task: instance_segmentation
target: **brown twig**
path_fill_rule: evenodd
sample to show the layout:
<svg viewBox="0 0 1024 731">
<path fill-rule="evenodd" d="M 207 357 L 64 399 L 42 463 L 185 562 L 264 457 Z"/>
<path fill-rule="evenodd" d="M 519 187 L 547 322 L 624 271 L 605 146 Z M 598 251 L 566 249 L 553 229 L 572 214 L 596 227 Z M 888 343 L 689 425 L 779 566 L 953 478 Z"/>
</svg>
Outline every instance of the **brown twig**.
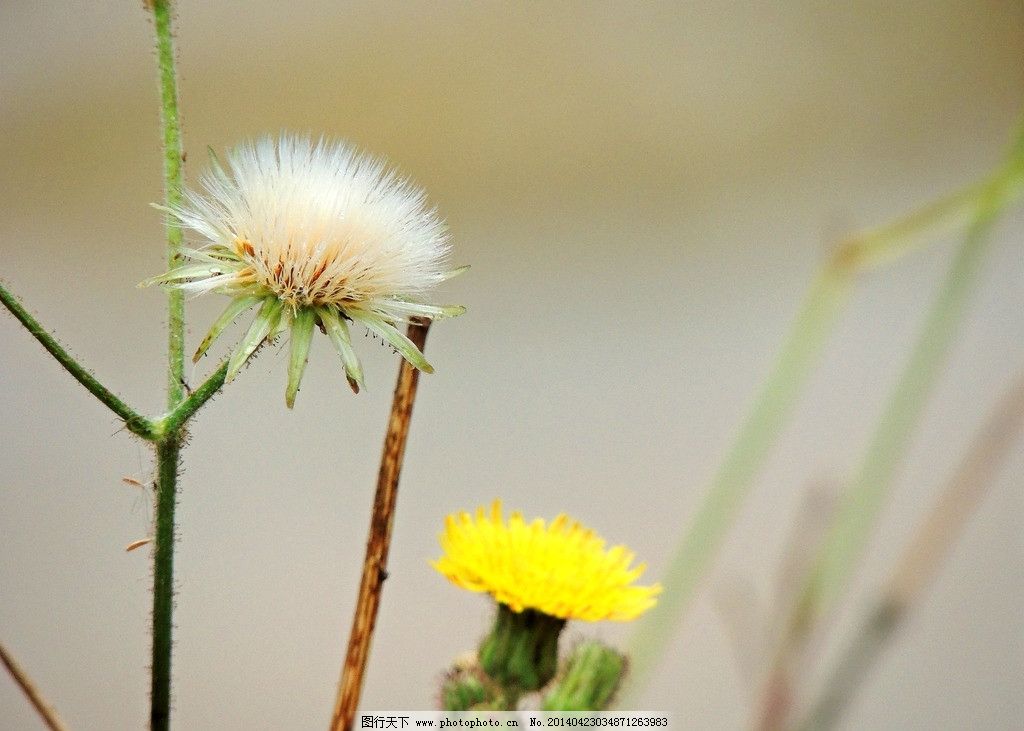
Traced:
<svg viewBox="0 0 1024 731">
<path fill-rule="evenodd" d="M 833 727 L 848 706 L 864 678 L 913 607 L 917 604 L 987 491 L 997 470 L 1017 440 L 1024 425 L 1024 377 L 1021 377 L 1001 400 L 975 439 L 937 503 L 904 552 L 868 617 L 836 664 L 823 690 L 802 723 L 795 727 L 803 731 L 819 731 Z"/>
<path fill-rule="evenodd" d="M 398 484 L 417 387 L 419 371 L 406 361 L 402 359 L 386 435 L 372 512 L 361 583 L 340 684 L 330 727 L 331 731 L 351 731 L 359 700 L 372 637 L 374 631 L 386 569 L 396 503 Z M 423 350 L 430 322 L 426 320 L 414 320 L 408 327 L 408 336 L 419 349 Z"/>
<path fill-rule="evenodd" d="M 22 669 L 6 648 L 0 643 L 0 659 L 22 691 L 37 711 L 47 728 L 53 731 L 68 731 L 67 727 L 59 717 L 56 712 L 42 696 L 23 668 Z"/>
</svg>

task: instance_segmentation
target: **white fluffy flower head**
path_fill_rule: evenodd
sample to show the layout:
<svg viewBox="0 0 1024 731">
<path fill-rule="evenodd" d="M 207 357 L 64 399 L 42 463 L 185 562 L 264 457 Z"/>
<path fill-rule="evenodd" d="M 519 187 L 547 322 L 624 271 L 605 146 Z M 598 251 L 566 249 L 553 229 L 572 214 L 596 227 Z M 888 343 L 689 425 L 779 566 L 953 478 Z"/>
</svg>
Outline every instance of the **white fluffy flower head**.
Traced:
<svg viewBox="0 0 1024 731">
<path fill-rule="evenodd" d="M 264 341 L 287 329 L 291 330 L 291 362 L 286 400 L 291 407 L 302 375 L 314 326 L 319 326 L 331 339 L 342 358 L 350 385 L 357 391 L 362 382 L 361 369 L 351 345 L 347 323 L 356 322 L 387 341 L 412 364 L 428 372 L 433 370 L 416 347 L 394 326 L 412 316 L 435 318 L 460 314 L 464 309 L 426 304 L 418 298 L 455 273 L 445 267 L 450 246 L 446 226 L 435 210 L 427 205 L 425 193 L 386 167 L 383 161 L 360 154 L 344 143 L 282 135 L 276 142 L 268 136 L 230 150 L 225 167 L 215 160 L 200 180 L 205 192 L 187 191 L 182 204 L 167 212 L 202 239 L 199 247 L 185 251 L 191 262 L 143 284 L 160 283 L 197 294 L 214 290 L 232 296 L 232 302 L 204 340 L 194 358 L 201 357 L 220 333 L 243 312 L 259 305 L 259 313 L 229 361 L 229 380 Z"/>
</svg>

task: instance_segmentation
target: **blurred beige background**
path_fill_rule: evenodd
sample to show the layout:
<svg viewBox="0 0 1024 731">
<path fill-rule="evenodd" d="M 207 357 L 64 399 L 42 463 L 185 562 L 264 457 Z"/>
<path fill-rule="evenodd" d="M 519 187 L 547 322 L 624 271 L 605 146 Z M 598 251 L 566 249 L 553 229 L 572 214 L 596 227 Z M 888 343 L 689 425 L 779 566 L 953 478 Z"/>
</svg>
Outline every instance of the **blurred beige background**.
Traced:
<svg viewBox="0 0 1024 731">
<path fill-rule="evenodd" d="M 886 219 L 981 175 L 998 161 L 1024 100 L 1024 10 L 1019 2 L 558 3 L 182 2 L 176 26 L 190 177 L 207 156 L 248 135 L 284 128 L 343 137 L 390 159 L 427 188 L 451 224 L 459 262 L 474 268 L 443 293 L 470 313 L 433 329 L 427 350 L 438 372 L 422 381 L 401 490 L 391 564 L 365 696 L 366 709 L 430 708 L 443 666 L 485 631 L 489 602 L 451 587 L 428 566 L 444 514 L 495 498 L 539 516 L 568 511 L 646 558 L 658 577 L 779 346 L 813 273 L 836 236 Z M 335 354 L 318 339 L 296 409 L 283 408 L 285 356 L 269 350 L 195 421 L 180 498 L 174 721 L 180 729 L 312 729 L 326 727 L 350 619 L 396 358 L 364 343 L 369 393 L 350 395 Z M 0 4 L 0 277 L 106 382 L 147 412 L 162 405 L 163 297 L 134 283 L 162 270 L 161 184 L 152 29 L 139 2 L 8 2 Z M 0 634 L 75 729 L 140 729 L 147 715 L 149 559 L 122 547 L 148 532 L 148 500 L 120 478 L 150 479 L 150 456 L 9 317 L 0 320 Z M 1011 729 L 1024 714 L 1024 657 L 1021 453 L 1019 449 L 954 553 L 947 570 L 853 707 L 845 729 Z M 706 588 L 746 581 L 767 588 L 803 487 L 812 479 L 840 480 L 853 469 L 950 256 L 951 238 L 862 280 L 824 362 L 768 465 Z M 1024 363 L 1024 215 L 1017 211 L 1001 223 L 978 297 L 901 474 L 839 630 L 850 629 L 991 404 Z M 641 705 L 675 713 L 686 729 L 744 728 L 751 700 L 711 595 L 704 590 Z M 0 679 L 0 729 L 39 728 L 27 705 L 6 677 Z M 191 346 L 223 303 L 213 296 L 189 304 Z M 569 630 L 623 642 L 626 627 L 574 625 Z"/>
</svg>

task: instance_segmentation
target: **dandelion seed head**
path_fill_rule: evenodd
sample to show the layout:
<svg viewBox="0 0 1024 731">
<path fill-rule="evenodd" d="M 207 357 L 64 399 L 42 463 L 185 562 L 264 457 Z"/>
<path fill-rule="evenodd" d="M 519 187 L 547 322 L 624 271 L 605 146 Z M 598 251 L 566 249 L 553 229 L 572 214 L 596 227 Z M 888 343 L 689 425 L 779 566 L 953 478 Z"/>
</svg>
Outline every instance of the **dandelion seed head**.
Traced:
<svg viewBox="0 0 1024 731">
<path fill-rule="evenodd" d="M 213 155 L 210 168 L 200 177 L 201 189 L 186 191 L 180 204 L 167 209 L 170 216 L 192 233 L 194 248 L 183 250 L 189 262 L 142 284 L 163 284 L 195 295 L 216 291 L 233 299 L 199 346 L 193 360 L 198 360 L 226 328 L 243 313 L 259 306 L 257 315 L 229 360 L 226 380 L 231 380 L 261 345 L 287 330 L 292 337 L 286 404 L 292 406 L 302 377 L 314 328 L 326 333 L 341 357 L 349 385 L 357 392 L 362 384 L 362 370 L 351 343 L 348 323 L 359 323 L 422 371 L 433 372 L 417 346 L 395 327 L 414 318 L 434 319 L 462 314 L 464 307 L 428 304 L 419 300 L 429 289 L 465 269 L 448 270 L 449 238 L 444 221 L 427 202 L 425 193 L 379 159 L 361 153 L 342 142 L 283 134 L 277 140 L 268 136 L 233 147 L 223 165 Z"/>
<path fill-rule="evenodd" d="M 276 141 L 267 136 L 230 150 L 224 167 L 215 163 L 201 178 L 203 192 L 188 191 L 181 206 L 171 211 L 174 217 L 201 237 L 202 243 L 219 245 L 233 252 L 245 265 L 233 274 L 233 281 L 206 282 L 206 287 L 257 284 L 292 306 L 355 305 L 389 297 L 407 297 L 423 294 L 444 279 L 446 257 L 450 247 L 446 226 L 435 210 L 427 205 L 424 192 L 385 166 L 384 161 L 362 154 L 344 143 L 285 135 Z"/>
</svg>

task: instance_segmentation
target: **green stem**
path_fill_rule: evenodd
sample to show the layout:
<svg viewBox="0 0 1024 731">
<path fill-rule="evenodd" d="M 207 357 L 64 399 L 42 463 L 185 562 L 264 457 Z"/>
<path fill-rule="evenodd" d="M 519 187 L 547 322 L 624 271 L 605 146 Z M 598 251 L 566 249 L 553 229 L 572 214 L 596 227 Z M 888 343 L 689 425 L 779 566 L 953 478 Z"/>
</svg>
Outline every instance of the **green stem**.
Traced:
<svg viewBox="0 0 1024 731">
<path fill-rule="evenodd" d="M 154 544 L 154 587 L 152 627 L 153 637 L 152 651 L 151 704 L 150 724 L 152 731 L 167 731 L 170 718 L 173 596 L 173 571 L 175 524 L 175 506 L 180 453 L 180 442 L 176 434 L 165 438 L 157 444 L 157 476 Z"/>
<path fill-rule="evenodd" d="M 652 669 L 663 654 L 673 631 L 687 610 L 702 576 L 715 556 L 736 515 L 809 376 L 845 302 L 851 283 L 858 273 L 909 251 L 911 238 L 960 220 L 984 202 L 997 189 L 1005 203 L 1020 196 L 1024 177 L 1023 152 L 1015 151 L 1014 161 L 986 179 L 921 208 L 884 227 L 867 232 L 848 241 L 835 254 L 812 286 L 787 340 L 754 405 L 708 489 L 706 496 L 668 567 L 663 582 L 665 588 L 658 605 L 644 617 L 634 635 L 631 647 L 632 669 L 623 698 L 627 704 L 643 685 Z"/>
<path fill-rule="evenodd" d="M 65 369 L 91 393 L 119 417 L 123 420 L 128 430 L 148 440 L 153 440 L 155 436 L 154 426 L 150 420 L 139 414 L 104 386 L 87 370 L 74 359 L 41 325 L 6 288 L 0 285 L 0 301 Z"/>
<path fill-rule="evenodd" d="M 172 410 L 165 415 L 162 420 L 157 422 L 156 426 L 161 434 L 176 434 L 198 410 L 217 393 L 224 383 L 228 365 L 226 360 L 208 379 L 187 398 L 181 402 Z"/>
<path fill-rule="evenodd" d="M 156 37 L 161 103 L 161 118 L 163 134 L 165 193 L 165 205 L 170 208 L 178 207 L 183 197 L 183 158 L 170 6 L 168 0 L 152 0 L 148 3 L 153 13 Z M 170 288 L 168 292 L 168 369 L 167 382 L 168 408 L 172 409 L 183 399 L 184 355 L 184 297 L 180 289 Z M 181 251 L 183 238 L 181 227 L 172 216 L 167 216 L 166 222 L 168 270 L 182 263 Z"/>
</svg>

